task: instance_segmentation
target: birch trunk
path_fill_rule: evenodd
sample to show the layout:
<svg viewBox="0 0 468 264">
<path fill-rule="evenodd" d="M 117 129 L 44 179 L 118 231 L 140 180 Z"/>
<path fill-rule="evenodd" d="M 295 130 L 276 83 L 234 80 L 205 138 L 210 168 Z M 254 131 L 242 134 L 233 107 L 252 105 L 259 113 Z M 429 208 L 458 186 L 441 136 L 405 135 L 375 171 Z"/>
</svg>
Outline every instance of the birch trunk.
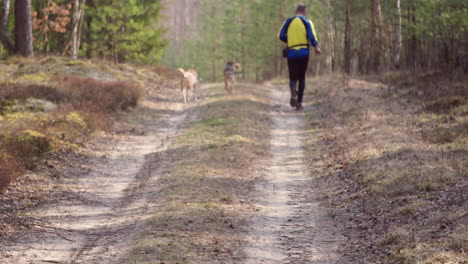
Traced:
<svg viewBox="0 0 468 264">
<path fill-rule="evenodd" d="M 85 0 L 74 0 L 73 2 L 72 23 L 72 32 L 71 36 L 72 50 L 72 56 L 73 60 L 78 58 L 79 45 L 80 47 L 81 25 L 83 20 L 84 14 L 84 8 Z"/>
<path fill-rule="evenodd" d="M 345 22 L 345 26 L 344 47 L 344 69 L 345 73 L 350 74 L 351 72 L 351 35 L 352 31 L 350 18 L 351 14 L 351 6 L 352 4 L 350 0 L 348 0 L 347 8 L 346 9 Z"/>
<path fill-rule="evenodd" d="M 327 35 L 326 43 L 323 45 L 327 47 L 327 48 L 325 52 L 326 56 L 325 61 L 325 72 L 328 73 L 332 73 L 333 71 L 333 64 L 332 66 L 333 59 L 335 55 L 334 52 L 334 38 L 333 25 L 333 20 L 332 9 L 331 0 L 327 0 L 326 3 L 327 10 L 326 23 L 326 33 L 327 31 L 326 37 Z"/>
<path fill-rule="evenodd" d="M 401 5 L 400 0 L 396 0 L 396 17 L 397 15 L 396 22 L 396 30 L 395 28 L 396 34 L 396 42 L 394 52 L 393 60 L 393 64 L 395 69 L 399 69 L 400 67 L 400 55 L 402 44 L 402 24 L 401 9 Z"/>
</svg>

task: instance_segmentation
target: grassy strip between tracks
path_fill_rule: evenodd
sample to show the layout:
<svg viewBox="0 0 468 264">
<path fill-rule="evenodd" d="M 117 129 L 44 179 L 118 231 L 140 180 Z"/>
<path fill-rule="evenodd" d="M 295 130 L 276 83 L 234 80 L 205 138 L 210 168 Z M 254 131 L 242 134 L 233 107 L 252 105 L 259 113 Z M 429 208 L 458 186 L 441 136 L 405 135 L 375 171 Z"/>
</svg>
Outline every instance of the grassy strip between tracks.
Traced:
<svg viewBox="0 0 468 264">
<path fill-rule="evenodd" d="M 253 89 L 249 85 L 239 87 L 234 95 L 226 95 L 220 86 L 210 88 L 204 101 L 196 106 L 194 113 L 196 117 L 181 129 L 170 149 L 164 155 L 170 164 L 159 180 L 161 191 L 154 201 L 158 204 L 158 209 L 146 224 L 137 241 L 131 247 L 131 252 L 124 258 L 123 263 L 230 263 L 242 259 L 244 255 L 240 248 L 243 241 L 242 233 L 245 231 L 246 219 L 254 208 L 249 204 L 248 197 L 258 176 L 254 169 L 256 162 L 267 154 L 270 125 L 268 114 L 270 107 L 265 98 L 258 94 L 263 88 Z"/>
</svg>

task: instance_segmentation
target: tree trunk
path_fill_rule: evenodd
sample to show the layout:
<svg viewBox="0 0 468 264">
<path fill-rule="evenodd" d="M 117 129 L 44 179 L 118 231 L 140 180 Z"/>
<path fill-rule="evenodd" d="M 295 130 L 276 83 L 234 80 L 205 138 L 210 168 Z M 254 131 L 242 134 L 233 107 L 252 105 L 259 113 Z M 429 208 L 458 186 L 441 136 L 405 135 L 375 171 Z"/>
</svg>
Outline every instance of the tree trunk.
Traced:
<svg viewBox="0 0 468 264">
<path fill-rule="evenodd" d="M 352 31 L 350 18 L 351 14 L 351 8 L 352 4 L 350 0 L 348 0 L 347 8 L 346 9 L 345 22 L 345 26 L 344 47 L 344 69 L 345 73 L 350 74 L 351 72 L 351 35 Z"/>
<path fill-rule="evenodd" d="M 417 60 L 418 46 L 418 40 L 415 32 L 416 22 L 416 14 L 415 16 L 416 8 L 416 4 L 414 0 L 412 0 L 410 5 L 408 7 L 408 24 L 413 26 L 411 27 L 413 27 L 410 39 L 409 40 L 407 51 L 407 61 L 412 70 L 416 70 L 418 64 Z"/>
<path fill-rule="evenodd" d="M 340 67 L 341 69 L 341 63 L 338 62 L 341 60 L 341 52 L 338 51 L 341 49 L 340 40 L 339 42 L 341 35 L 341 30 L 338 30 L 337 19 L 335 19 L 331 22 L 333 22 L 334 42 L 333 48 L 333 52 L 336 56 L 332 58 L 332 71 L 335 72 Z M 334 10 L 334 17 L 341 17 L 341 12 Z M 338 12 L 339 16 L 337 14 Z"/>
<path fill-rule="evenodd" d="M 284 14 L 285 6 L 285 0 L 280 0 L 279 3 L 278 13 L 279 21 L 280 24 L 284 22 L 286 18 Z M 280 76 L 283 76 L 285 67 L 283 66 L 285 65 L 284 61 L 285 61 L 282 55 L 278 55 L 277 57 L 278 69 L 278 73 L 276 73 Z M 278 54 L 280 54 L 281 50 L 279 48 L 278 50 Z M 279 47 L 283 47 L 282 45 Z"/>
<path fill-rule="evenodd" d="M 78 22 L 78 32 L 77 41 L 76 48 L 77 46 L 76 55 L 77 53 L 76 57 L 78 57 L 78 52 L 80 48 L 82 35 L 83 24 L 84 24 L 85 11 L 84 7 L 86 0 L 83 0 L 82 5 L 81 14 L 80 18 Z"/>
<path fill-rule="evenodd" d="M 326 21 L 326 25 L 325 29 L 327 33 L 326 34 L 327 38 L 325 44 L 327 48 L 326 53 L 325 51 L 326 56 L 325 61 L 325 72 L 328 73 L 332 73 L 333 71 L 333 67 L 332 63 L 334 56 L 334 38 L 333 25 L 332 27 L 333 22 L 332 7 L 331 0 L 327 0 L 326 3 L 327 12 Z"/>
<path fill-rule="evenodd" d="M 72 51 L 72 56 L 73 60 L 78 58 L 78 54 L 80 41 L 81 32 L 80 31 L 83 18 L 84 14 L 84 8 L 85 0 L 75 0 L 73 1 L 72 22 L 72 31 L 71 35 Z"/>
<path fill-rule="evenodd" d="M 32 25 L 32 11 L 31 0 L 15 0 L 15 39 L 16 53 L 22 56 L 28 57 L 33 55 L 33 48 Z"/>
<path fill-rule="evenodd" d="M 393 65 L 395 69 L 399 69 L 400 67 L 400 55 L 402 44 L 402 24 L 401 9 L 400 0 L 396 0 L 396 17 L 397 15 L 396 22 L 396 40 L 394 52 L 393 57 Z"/>
<path fill-rule="evenodd" d="M 10 0 L 3 0 L 2 8 L 0 11 L 0 41 L 5 48 L 8 52 L 8 53 L 13 54 L 15 53 L 15 48 L 13 40 L 11 38 L 8 33 L 8 29 L 7 27 L 9 18 L 10 8 Z"/>
<path fill-rule="evenodd" d="M 382 50 L 382 39 L 381 16 L 381 9 L 380 0 L 371 0 L 372 7 L 371 22 L 371 56 L 370 67 L 371 71 L 378 72 L 380 69 L 380 62 Z"/>
</svg>

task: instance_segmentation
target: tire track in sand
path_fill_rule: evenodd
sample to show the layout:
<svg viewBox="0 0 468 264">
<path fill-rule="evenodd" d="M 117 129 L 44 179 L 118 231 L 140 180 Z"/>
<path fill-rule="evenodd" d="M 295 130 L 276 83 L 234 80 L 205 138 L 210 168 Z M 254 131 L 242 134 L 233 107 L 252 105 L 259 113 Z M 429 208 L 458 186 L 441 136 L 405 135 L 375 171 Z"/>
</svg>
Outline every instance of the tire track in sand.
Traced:
<svg viewBox="0 0 468 264">
<path fill-rule="evenodd" d="M 273 128 L 271 134 L 271 158 L 263 162 L 260 169 L 265 172 L 265 179 L 256 186 L 256 191 L 254 198 L 259 211 L 252 221 L 249 237 L 250 245 L 246 248 L 248 264 L 267 264 L 302 263 L 333 264 L 341 263 L 337 251 L 342 237 L 335 233 L 334 228 L 327 218 L 325 209 L 321 208 L 318 203 L 309 199 L 310 192 L 314 192 L 310 183 L 313 179 L 305 159 L 303 146 L 310 135 L 306 130 L 304 112 L 297 112 L 284 103 L 289 99 L 289 90 L 285 87 L 272 87 L 272 101 L 274 105 L 271 115 L 273 120 Z"/>
<path fill-rule="evenodd" d="M 140 225 L 149 217 L 157 205 L 146 202 L 157 195 L 158 191 L 156 184 L 158 176 L 170 161 L 164 156 L 170 145 L 171 140 L 192 110 L 190 106 L 186 106 L 177 99 L 173 99 L 171 94 L 164 98 L 151 96 L 140 105 L 138 110 L 130 116 L 132 124 L 139 126 L 143 133 L 136 134 L 126 133 L 118 139 L 105 143 L 112 145 L 105 152 L 107 157 L 105 162 L 101 162 L 88 173 L 80 176 L 72 186 L 73 198 L 64 198 L 60 203 L 41 208 L 35 214 L 48 223 L 55 230 L 54 232 L 30 231 L 5 245 L 0 251 L 0 263 L 28 264 L 33 263 L 84 263 L 88 264 L 117 263 L 128 248 L 128 244 L 132 241 Z"/>
</svg>

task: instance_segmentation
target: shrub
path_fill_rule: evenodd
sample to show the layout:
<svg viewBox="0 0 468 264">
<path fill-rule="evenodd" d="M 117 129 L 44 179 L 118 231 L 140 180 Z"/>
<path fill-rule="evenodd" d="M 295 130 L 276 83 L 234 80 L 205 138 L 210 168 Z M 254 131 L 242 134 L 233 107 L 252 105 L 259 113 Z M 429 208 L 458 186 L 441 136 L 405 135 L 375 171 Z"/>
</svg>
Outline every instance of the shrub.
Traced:
<svg viewBox="0 0 468 264">
<path fill-rule="evenodd" d="M 59 102 L 64 99 L 65 95 L 60 93 L 55 87 L 43 85 L 27 85 L 11 83 L 0 83 L 0 97 L 4 100 L 12 100 L 16 99 L 21 100 L 25 100 L 29 98 L 34 98 L 43 99 L 54 102 Z"/>
<path fill-rule="evenodd" d="M 110 122 L 109 118 L 107 114 L 102 112 L 94 112 L 90 110 L 91 111 L 81 111 L 80 114 L 82 118 L 86 121 L 87 127 L 90 131 L 101 130 L 107 130 L 110 126 Z"/>
<path fill-rule="evenodd" d="M 16 162 L 11 158 L 3 154 L 0 154 L 0 190 L 8 186 L 8 185 L 17 175 L 19 171 L 19 168 Z"/>
<path fill-rule="evenodd" d="M 84 121 L 79 113 L 75 112 L 69 112 L 65 117 L 66 121 L 67 121 L 74 124 L 80 128 L 81 129 L 85 130 L 87 129 L 87 125 L 85 121 Z"/>
<path fill-rule="evenodd" d="M 405 229 L 398 227 L 393 230 L 389 231 L 381 241 L 380 240 L 381 245 L 384 245 L 395 244 L 398 242 L 402 242 L 402 240 L 406 240 L 410 237 L 409 233 Z"/>
<path fill-rule="evenodd" d="M 121 110 L 126 110 L 137 105 L 138 101 L 143 94 L 143 90 L 141 86 L 135 83 L 120 81 L 104 81 L 77 76 L 69 75 L 71 76 L 57 76 L 56 79 L 58 87 L 42 85 L 27 85 L 12 83 L 0 83 L 0 109 L 8 100 L 25 100 L 29 98 L 34 98 L 43 99 L 57 103 L 70 103 L 76 108 L 93 112 L 104 112 L 109 113 Z"/>
<path fill-rule="evenodd" d="M 158 75 L 168 79 L 177 79 L 179 78 L 179 74 L 177 72 L 170 68 L 162 66 L 159 66 L 153 69 L 152 69 L 154 73 L 158 74 Z"/>
<path fill-rule="evenodd" d="M 17 160 L 22 162 L 22 165 L 27 169 L 33 169 L 37 160 L 41 157 L 47 152 L 51 150 L 51 139 L 39 132 L 34 130 L 26 129 L 26 130 L 4 135 L 1 136 L 0 141 L 4 150 Z"/>
<path fill-rule="evenodd" d="M 0 189 L 6 187 L 14 178 L 17 172 L 26 169 L 34 169 L 45 153 L 53 149 L 60 149 L 67 148 L 85 140 L 89 132 L 99 129 L 107 129 L 110 124 L 110 117 L 113 113 L 135 107 L 143 93 L 142 86 L 131 82 L 115 81 L 104 81 L 77 76 L 54 76 L 56 86 L 38 85 L 29 85 L 14 83 L 0 83 L 0 144 Z M 51 110 L 39 113 L 34 112 L 43 101 L 54 106 Z"/>
<path fill-rule="evenodd" d="M 467 98 L 466 98 L 459 96 L 453 96 L 449 97 L 443 97 L 429 102 L 425 104 L 425 109 L 430 112 L 441 113 L 446 113 L 450 111 L 452 109 L 456 107 L 464 104 L 467 103 Z"/>
<path fill-rule="evenodd" d="M 116 81 L 104 81 L 77 76 L 62 76 L 57 78 L 60 92 L 69 96 L 69 99 L 74 106 L 80 109 L 92 112 L 102 112 L 111 113 L 120 110 L 126 110 L 137 105 L 138 101 L 143 94 L 143 91 L 141 87 L 130 82 Z"/>
</svg>

